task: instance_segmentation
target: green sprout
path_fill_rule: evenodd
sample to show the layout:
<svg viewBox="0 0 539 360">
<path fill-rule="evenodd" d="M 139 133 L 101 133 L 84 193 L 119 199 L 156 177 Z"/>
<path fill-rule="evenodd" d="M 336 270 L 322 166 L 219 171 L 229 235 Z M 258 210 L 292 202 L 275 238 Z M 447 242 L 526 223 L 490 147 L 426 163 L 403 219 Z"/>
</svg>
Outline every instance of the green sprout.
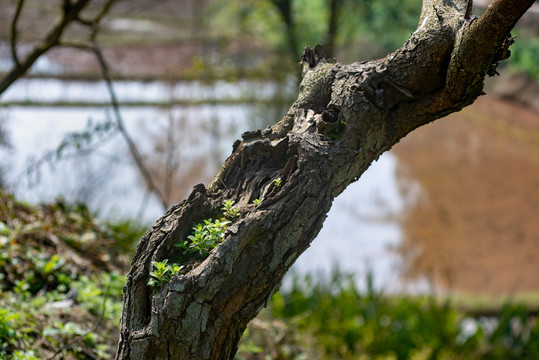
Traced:
<svg viewBox="0 0 539 360">
<path fill-rule="evenodd" d="M 281 187 L 282 183 L 282 179 L 280 177 L 278 178 L 273 180 L 273 182 L 276 188 L 279 189 Z"/>
<path fill-rule="evenodd" d="M 150 278 L 147 284 L 152 287 L 157 288 L 161 287 L 162 284 L 167 283 L 171 280 L 172 276 L 179 273 L 184 267 L 177 264 L 173 264 L 171 265 L 167 264 L 168 260 L 169 259 L 165 259 L 161 262 L 152 261 L 155 270 L 150 272 Z"/>
<path fill-rule="evenodd" d="M 194 233 L 188 236 L 189 241 L 183 240 L 173 245 L 178 247 L 184 250 L 184 254 L 189 253 L 198 253 L 199 257 L 204 257 L 208 255 L 210 251 L 223 241 L 226 229 L 231 222 L 226 220 L 221 221 L 209 219 L 203 222 L 198 224 L 193 227 Z"/>
<path fill-rule="evenodd" d="M 232 219 L 238 216 L 238 210 L 236 206 L 234 206 L 235 201 L 228 200 L 223 203 L 223 207 L 221 208 L 223 211 L 223 215 L 224 217 Z"/>
<path fill-rule="evenodd" d="M 257 207 L 261 205 L 261 204 L 264 200 L 263 196 L 261 199 L 258 199 L 258 198 L 253 201 L 254 205 Z"/>
</svg>

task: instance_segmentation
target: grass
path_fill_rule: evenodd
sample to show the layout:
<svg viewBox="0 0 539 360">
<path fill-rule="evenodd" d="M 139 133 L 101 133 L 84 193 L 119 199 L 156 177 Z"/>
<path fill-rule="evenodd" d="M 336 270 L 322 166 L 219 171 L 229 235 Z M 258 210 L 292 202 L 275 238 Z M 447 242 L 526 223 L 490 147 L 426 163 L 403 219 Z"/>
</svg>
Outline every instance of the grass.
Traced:
<svg viewBox="0 0 539 360">
<path fill-rule="evenodd" d="M 335 271 L 329 279 L 292 275 L 291 284 L 272 297 L 267 308 L 249 324 L 239 347 L 237 360 L 278 359 L 344 359 L 376 360 L 471 359 L 539 359 L 539 324 L 536 320 L 538 298 L 536 294 L 527 294 L 523 297 L 503 300 L 474 296 L 451 299 L 426 296 L 387 296 L 373 289 L 372 276 L 367 277 L 367 291 L 359 291 L 352 276 Z M 133 224 L 109 224 L 98 220 L 82 205 L 67 204 L 62 200 L 50 205 L 32 206 L 19 202 L 11 196 L 0 192 L 0 359 L 46 359 L 52 356 L 64 359 L 109 359 L 114 357 L 118 336 L 125 268 L 111 261 L 111 256 L 131 251 L 139 236 Z M 105 251 L 96 253 L 93 246 Z M 233 212 L 231 202 L 227 209 Z"/>
<path fill-rule="evenodd" d="M 260 317 L 269 324 L 264 327 L 252 325 L 242 343 L 250 346 L 240 347 L 239 359 L 371 359 L 375 360 L 388 359 L 530 359 L 539 358 L 539 326 L 533 314 L 525 305 L 514 303 L 505 303 L 490 315 L 475 316 L 447 299 L 440 300 L 430 296 L 386 296 L 372 289 L 372 276 L 368 280 L 368 290 L 364 293 L 359 292 L 352 276 L 335 272 L 329 280 L 315 280 L 312 276 L 294 277 L 291 288 L 276 294 L 271 300 L 269 308 Z M 265 338 L 260 332 L 272 329 L 272 324 L 285 328 L 289 337 L 278 342 Z"/>
</svg>

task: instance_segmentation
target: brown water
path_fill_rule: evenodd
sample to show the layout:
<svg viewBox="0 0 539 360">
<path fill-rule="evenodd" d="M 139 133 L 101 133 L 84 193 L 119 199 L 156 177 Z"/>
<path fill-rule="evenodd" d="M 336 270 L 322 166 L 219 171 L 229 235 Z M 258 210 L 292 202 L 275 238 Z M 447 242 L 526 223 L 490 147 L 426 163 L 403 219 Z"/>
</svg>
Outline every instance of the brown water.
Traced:
<svg viewBox="0 0 539 360">
<path fill-rule="evenodd" d="M 395 146 L 393 152 L 399 158 L 401 179 L 415 179 L 421 183 L 422 193 L 416 207 L 408 213 L 403 221 L 405 238 L 399 251 L 407 258 L 408 264 L 405 275 L 409 278 L 426 277 L 438 288 L 460 291 L 505 294 L 539 289 L 539 115 L 508 102 L 485 96 L 466 109 L 415 131 Z"/>
</svg>

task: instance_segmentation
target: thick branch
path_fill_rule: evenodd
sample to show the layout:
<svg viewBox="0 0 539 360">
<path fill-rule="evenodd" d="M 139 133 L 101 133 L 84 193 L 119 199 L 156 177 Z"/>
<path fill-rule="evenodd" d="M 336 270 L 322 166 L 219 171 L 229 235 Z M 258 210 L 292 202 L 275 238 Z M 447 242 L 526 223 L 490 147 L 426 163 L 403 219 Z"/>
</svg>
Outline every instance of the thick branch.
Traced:
<svg viewBox="0 0 539 360">
<path fill-rule="evenodd" d="M 334 198 L 361 175 L 377 157 L 415 128 L 459 109 L 475 100 L 481 91 L 462 92 L 461 96 L 452 96 L 452 91 L 458 87 L 481 89 L 483 79 L 494 55 L 482 54 L 472 79 L 454 71 L 455 58 L 464 57 L 461 45 L 468 41 L 467 0 L 426 0 L 419 27 L 402 48 L 382 59 L 362 63 L 332 64 L 326 61 L 320 48 L 306 49 L 303 56 L 304 75 L 298 98 L 284 118 L 272 127 L 243 134 L 243 140 L 235 143 L 231 155 L 209 186 L 198 185 L 188 199 L 167 212 L 140 241 L 125 288 L 120 342 L 117 359 L 233 359 L 242 331 L 278 288 L 285 273 L 318 233 Z M 201 263 L 190 263 L 190 271 L 175 277 L 155 294 L 147 285 L 152 261 L 180 259 L 174 244 L 187 237 L 194 223 L 217 216 L 224 200 L 233 200 L 238 205 L 240 217 L 227 231 L 225 240 Z M 489 39 L 496 42 L 494 48 L 501 46 L 503 36 Z M 509 12 L 513 24 L 521 12 Z M 253 205 L 253 199 L 265 199 L 260 206 Z M 282 186 L 275 185 L 275 179 L 281 179 Z M 488 14 L 486 22 L 495 20 Z"/>
<path fill-rule="evenodd" d="M 534 2 L 534 0 L 496 0 L 490 5 L 479 19 L 466 21 L 459 34 L 457 48 L 452 57 L 449 67 L 448 87 L 449 95 L 452 99 L 458 99 L 462 97 L 466 97 L 469 93 L 482 91 L 482 80 L 490 66 L 495 62 L 500 60 L 495 57 L 503 44 L 504 40 L 510 36 L 510 32 L 518 20 Z"/>
</svg>

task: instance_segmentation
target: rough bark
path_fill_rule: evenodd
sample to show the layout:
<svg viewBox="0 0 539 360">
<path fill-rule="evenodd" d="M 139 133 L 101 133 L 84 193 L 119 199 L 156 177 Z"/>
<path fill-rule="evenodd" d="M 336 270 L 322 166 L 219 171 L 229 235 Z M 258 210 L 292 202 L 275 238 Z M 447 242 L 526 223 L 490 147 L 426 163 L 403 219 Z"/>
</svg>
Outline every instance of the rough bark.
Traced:
<svg viewBox="0 0 539 360">
<path fill-rule="evenodd" d="M 327 62 L 320 47 L 305 50 L 302 61 L 303 77 L 298 98 L 284 118 L 272 127 L 243 134 L 243 140 L 235 142 L 232 153 L 213 181 L 206 187 L 198 184 L 188 199 L 168 211 L 142 239 L 135 255 L 124 292 L 124 305 L 117 359 L 232 359 L 246 325 L 266 305 L 269 298 L 278 288 L 285 273 L 318 233 L 334 198 L 361 175 L 375 159 L 412 130 L 469 104 L 482 93 L 483 79 L 497 61 L 504 57 L 511 28 L 533 1 L 498 0 L 478 19 L 468 19 L 470 4 L 465 0 L 425 0 L 418 28 L 400 49 L 384 58 L 368 62 L 345 64 Z M 195 223 L 215 216 L 225 200 L 235 200 L 240 211 L 239 219 L 227 230 L 226 239 L 198 266 L 186 274 L 176 276 L 155 295 L 147 285 L 152 261 L 175 258 L 179 255 L 173 244 L 187 237 Z M 253 199 L 265 199 L 259 207 L 253 206 Z M 277 188 L 273 181 L 282 178 L 282 186 Z"/>
</svg>

